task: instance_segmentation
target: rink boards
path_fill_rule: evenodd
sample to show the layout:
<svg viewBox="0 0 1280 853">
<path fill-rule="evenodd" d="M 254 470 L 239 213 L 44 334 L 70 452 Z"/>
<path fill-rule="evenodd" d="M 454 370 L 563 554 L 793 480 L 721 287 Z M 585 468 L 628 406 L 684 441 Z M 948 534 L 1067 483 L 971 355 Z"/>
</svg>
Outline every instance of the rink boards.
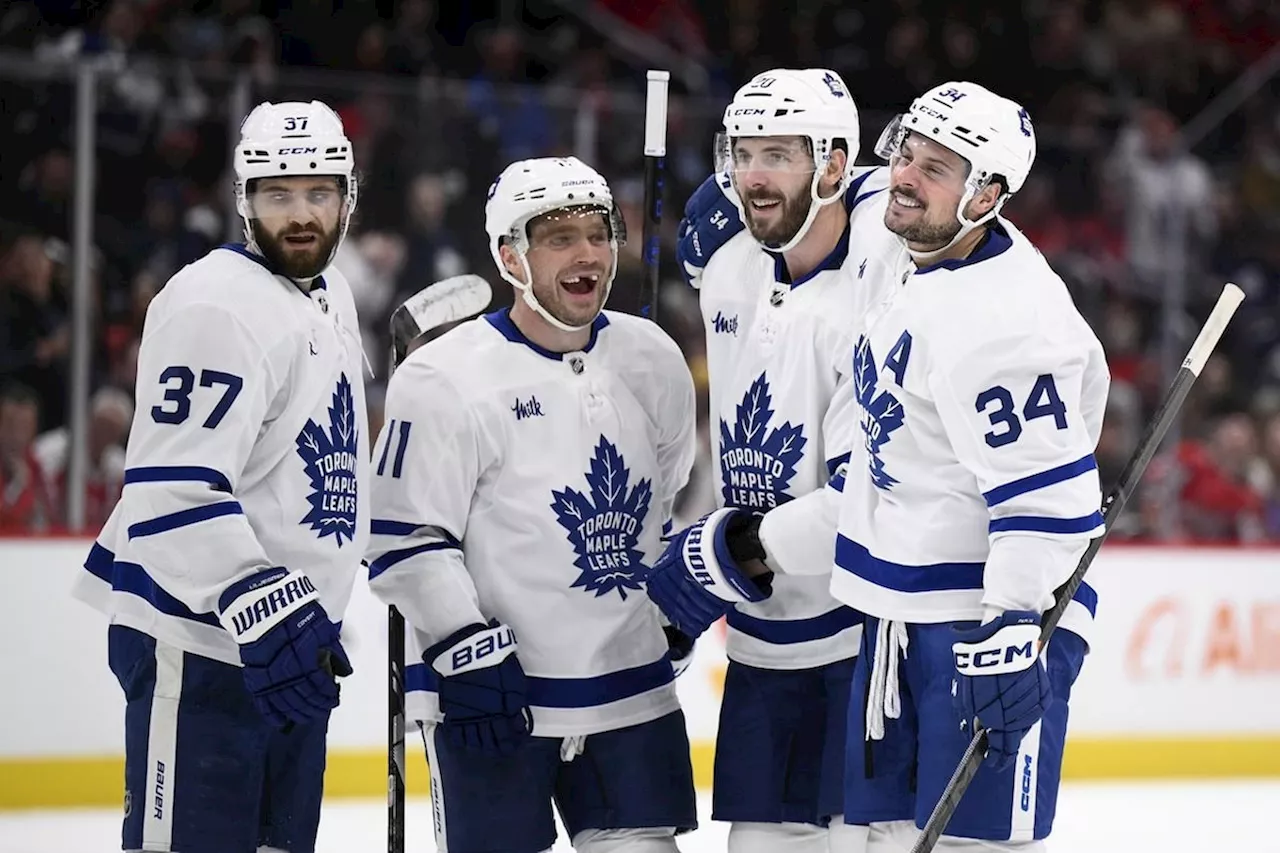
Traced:
<svg viewBox="0 0 1280 853">
<path fill-rule="evenodd" d="M 1088 577 L 1101 597 L 1092 648 L 1074 695 L 1065 773 L 1075 779 L 1183 777 L 1280 776 L 1280 551 L 1150 548 L 1106 546 Z M 88 540 L 0 540 L 0 569 L 6 617 L 0 624 L 0 648 L 5 649 L 0 695 L 0 808 L 69 805 L 114 805 L 122 798 L 123 698 L 106 664 L 104 619 L 66 593 L 89 546 Z M 331 722 L 327 792 L 333 796 L 377 796 L 385 791 L 386 670 L 386 613 L 359 581 L 344 626 L 344 640 L 357 674 L 343 682 L 343 702 Z M 700 640 L 694 664 L 680 679 L 679 690 L 689 725 L 699 786 L 709 786 L 724 656 L 721 631 L 715 630 Z M 424 793 L 427 776 L 418 739 L 411 733 L 408 747 L 410 792 Z"/>
</svg>

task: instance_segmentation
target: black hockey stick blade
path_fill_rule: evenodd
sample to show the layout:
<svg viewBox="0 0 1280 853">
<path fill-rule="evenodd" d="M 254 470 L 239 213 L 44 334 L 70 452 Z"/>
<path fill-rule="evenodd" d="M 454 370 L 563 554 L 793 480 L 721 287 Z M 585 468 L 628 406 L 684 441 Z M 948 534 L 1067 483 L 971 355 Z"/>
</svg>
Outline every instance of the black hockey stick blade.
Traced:
<svg viewBox="0 0 1280 853">
<path fill-rule="evenodd" d="M 1072 575 L 1055 593 L 1055 606 L 1043 617 L 1038 650 L 1043 651 L 1093 561 L 1177 416 L 1186 397 L 1245 295 L 1237 285 L 1228 282 L 1194 342 L 1130 459 L 1101 505 L 1105 528 L 1102 535 L 1091 541 Z M 910 853 L 931 853 L 980 767 L 987 750 L 988 735 L 985 729 L 979 726 Z"/>
</svg>

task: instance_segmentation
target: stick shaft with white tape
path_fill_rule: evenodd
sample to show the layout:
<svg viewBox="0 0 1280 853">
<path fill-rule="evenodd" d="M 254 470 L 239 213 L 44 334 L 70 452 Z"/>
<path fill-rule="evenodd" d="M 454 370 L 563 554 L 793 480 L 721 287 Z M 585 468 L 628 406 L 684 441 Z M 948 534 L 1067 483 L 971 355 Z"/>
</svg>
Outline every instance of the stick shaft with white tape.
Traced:
<svg viewBox="0 0 1280 853">
<path fill-rule="evenodd" d="M 648 70 L 647 81 L 644 139 L 645 168 L 644 173 L 644 217 L 642 231 L 642 254 L 644 277 L 641 286 L 641 315 L 656 321 L 658 305 L 660 246 L 666 149 L 669 71 Z"/>
<path fill-rule="evenodd" d="M 483 311 L 492 299 L 491 287 L 486 280 L 475 274 L 463 274 L 433 283 L 408 299 L 394 311 L 389 321 L 391 345 L 389 370 L 392 374 L 409 354 L 410 346 L 417 338 L 443 326 L 466 319 Z M 395 607 L 388 607 L 388 812 L 387 845 L 388 853 L 405 853 L 405 835 L 405 621 Z"/>
<path fill-rule="evenodd" d="M 1055 593 L 1055 605 L 1043 618 L 1039 639 L 1040 649 L 1044 649 L 1119 515 L 1128 501 L 1179 412 L 1186 397 L 1244 297 L 1243 292 L 1234 284 L 1228 282 L 1174 378 L 1159 408 L 1150 421 L 1132 456 L 1109 493 L 1104 498 L 1101 509 L 1105 524 L 1103 535 L 1091 541 L 1070 578 Z M 987 749 L 987 731 L 979 728 L 910 853 L 930 853 L 941 835 L 980 766 Z"/>
</svg>

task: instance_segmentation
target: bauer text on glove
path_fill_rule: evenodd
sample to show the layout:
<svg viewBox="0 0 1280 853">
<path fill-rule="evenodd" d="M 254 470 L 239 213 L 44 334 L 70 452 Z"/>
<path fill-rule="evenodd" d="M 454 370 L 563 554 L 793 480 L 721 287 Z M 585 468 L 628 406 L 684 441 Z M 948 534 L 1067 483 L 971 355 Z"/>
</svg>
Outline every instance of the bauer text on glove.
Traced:
<svg viewBox="0 0 1280 853">
<path fill-rule="evenodd" d="M 424 652 L 423 659 L 439 676 L 439 704 L 443 719 L 440 729 L 444 737 L 457 746 L 488 755 L 509 755 L 524 745 L 532 730 L 532 721 L 527 699 L 527 679 L 516 655 L 517 641 L 510 627 L 491 619 L 488 625 L 476 623 L 464 627 Z"/>
</svg>

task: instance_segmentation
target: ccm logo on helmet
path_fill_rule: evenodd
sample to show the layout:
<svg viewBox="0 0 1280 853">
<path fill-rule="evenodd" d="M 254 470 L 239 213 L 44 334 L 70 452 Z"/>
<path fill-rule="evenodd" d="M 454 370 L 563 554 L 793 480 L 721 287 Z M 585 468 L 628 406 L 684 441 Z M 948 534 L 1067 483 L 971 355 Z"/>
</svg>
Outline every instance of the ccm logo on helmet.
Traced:
<svg viewBox="0 0 1280 853">
<path fill-rule="evenodd" d="M 317 153 L 317 147 L 294 147 L 292 148 L 282 148 L 277 150 L 277 156 L 297 155 L 306 154 L 312 154 Z"/>
</svg>

